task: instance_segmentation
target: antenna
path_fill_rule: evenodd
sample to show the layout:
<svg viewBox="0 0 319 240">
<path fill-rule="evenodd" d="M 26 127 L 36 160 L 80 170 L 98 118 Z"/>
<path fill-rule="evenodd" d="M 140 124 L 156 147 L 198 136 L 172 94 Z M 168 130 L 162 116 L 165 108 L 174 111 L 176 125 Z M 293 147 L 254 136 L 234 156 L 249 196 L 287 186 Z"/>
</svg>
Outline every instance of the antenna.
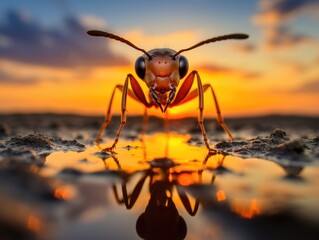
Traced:
<svg viewBox="0 0 319 240">
<path fill-rule="evenodd" d="M 106 32 L 98 30 L 91 30 L 87 32 L 88 35 L 102 37 L 110 38 L 124 43 L 132 47 L 133 48 L 142 52 L 150 59 L 152 58 L 150 54 L 143 49 L 138 47 L 129 41 L 119 36 Z"/>
<path fill-rule="evenodd" d="M 198 47 L 203 45 L 206 44 L 218 41 L 220 41 L 232 39 L 239 39 L 239 40 L 243 39 L 247 39 L 249 36 L 247 34 L 237 33 L 233 33 L 235 34 L 231 34 L 215 37 L 211 38 L 200 42 L 188 48 L 182 49 L 177 52 L 173 55 L 173 59 L 174 58 L 179 54 L 182 52 L 191 50 Z"/>
</svg>

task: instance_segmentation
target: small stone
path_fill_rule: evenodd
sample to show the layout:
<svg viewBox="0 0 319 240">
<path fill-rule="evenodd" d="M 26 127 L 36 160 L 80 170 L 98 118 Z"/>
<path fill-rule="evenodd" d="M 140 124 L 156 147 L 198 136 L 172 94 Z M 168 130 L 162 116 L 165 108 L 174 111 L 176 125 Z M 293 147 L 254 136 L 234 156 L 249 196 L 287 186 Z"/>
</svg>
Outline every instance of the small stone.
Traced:
<svg viewBox="0 0 319 240">
<path fill-rule="evenodd" d="M 270 135 L 270 138 L 278 139 L 282 139 L 286 140 L 290 139 L 287 137 L 287 135 L 285 131 L 280 129 L 278 129 L 274 130 Z"/>
<path fill-rule="evenodd" d="M 0 123 L 0 136 L 7 136 L 9 135 L 11 131 L 10 127 L 6 124 L 2 123 Z"/>
<path fill-rule="evenodd" d="M 303 153 L 305 149 L 305 145 L 299 140 L 297 139 L 292 140 L 281 144 L 276 148 L 277 151 L 291 153 L 295 153 L 299 154 Z"/>
</svg>

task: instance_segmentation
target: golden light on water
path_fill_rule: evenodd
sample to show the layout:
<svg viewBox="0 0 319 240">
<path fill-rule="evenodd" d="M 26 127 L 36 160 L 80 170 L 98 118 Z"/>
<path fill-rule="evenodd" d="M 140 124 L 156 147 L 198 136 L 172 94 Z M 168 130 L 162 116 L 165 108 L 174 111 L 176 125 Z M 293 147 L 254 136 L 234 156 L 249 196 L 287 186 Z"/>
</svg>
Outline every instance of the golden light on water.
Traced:
<svg viewBox="0 0 319 240">
<path fill-rule="evenodd" d="M 41 219 L 37 216 L 32 214 L 28 216 L 27 221 L 27 227 L 30 231 L 35 232 L 39 232 L 41 230 L 42 224 Z"/>
<path fill-rule="evenodd" d="M 71 189 L 67 187 L 59 187 L 54 190 L 54 196 L 56 199 L 67 200 L 71 198 L 73 194 L 72 193 Z"/>
<path fill-rule="evenodd" d="M 226 195 L 224 191 L 222 190 L 220 190 L 216 192 L 217 199 L 218 201 L 222 201 L 226 200 Z"/>
<path fill-rule="evenodd" d="M 248 219 L 261 215 L 262 212 L 261 207 L 257 199 L 251 199 L 247 200 L 243 199 L 233 199 L 235 200 L 231 201 L 231 209 L 242 217 L 244 218 L 248 218 Z"/>
<path fill-rule="evenodd" d="M 192 175 L 191 174 L 181 173 L 183 174 L 179 174 L 177 178 L 177 180 L 178 184 L 184 186 L 188 186 L 193 183 Z"/>
<path fill-rule="evenodd" d="M 113 139 L 103 138 L 104 142 L 98 147 L 93 145 L 88 147 L 82 152 L 55 152 L 46 157 L 46 167 L 41 170 L 43 174 L 57 176 L 80 183 L 76 198 L 72 198 L 72 189 L 61 185 L 55 189 L 55 198 L 65 200 L 70 204 L 75 203 L 80 199 L 85 199 L 90 195 L 93 200 L 89 202 L 94 210 L 98 202 L 98 211 L 103 207 L 107 220 L 114 210 L 121 216 L 128 208 L 127 215 L 134 214 L 133 225 L 141 215 L 152 209 L 153 200 L 168 207 L 174 206 L 180 215 L 191 229 L 204 222 L 209 228 L 213 225 L 219 226 L 219 218 L 215 221 L 208 217 L 210 213 L 215 216 L 215 210 L 222 209 L 232 219 L 259 220 L 258 216 L 270 216 L 278 211 L 285 204 L 290 204 L 297 209 L 307 201 L 307 206 L 317 206 L 316 185 L 295 184 L 285 178 L 285 174 L 281 166 L 272 161 L 254 158 L 244 159 L 230 155 L 224 155 L 220 152 L 207 158 L 207 149 L 203 146 L 192 146 L 188 144 L 189 135 L 156 133 L 144 136 L 144 142 L 138 139 L 131 139 L 121 138 L 113 155 L 101 153 L 101 149 L 110 145 Z M 41 220 L 32 215 L 28 221 L 28 228 L 35 232 L 41 230 Z M 98 181 L 96 189 L 99 193 L 92 196 L 91 187 L 94 180 Z M 303 176 L 305 180 L 311 182 L 307 174 Z M 303 195 L 306 187 L 308 193 Z M 196 215 L 199 220 L 192 218 Z M 314 197 L 310 200 L 309 195 Z M 69 171 L 71 167 L 74 171 Z M 318 173 L 317 168 L 314 173 Z"/>
</svg>

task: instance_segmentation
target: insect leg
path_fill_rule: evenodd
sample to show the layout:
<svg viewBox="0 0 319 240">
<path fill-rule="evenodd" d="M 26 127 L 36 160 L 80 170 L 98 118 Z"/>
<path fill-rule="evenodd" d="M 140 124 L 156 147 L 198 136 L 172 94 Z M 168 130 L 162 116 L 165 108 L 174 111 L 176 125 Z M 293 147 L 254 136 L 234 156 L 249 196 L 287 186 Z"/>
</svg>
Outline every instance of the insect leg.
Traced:
<svg viewBox="0 0 319 240">
<path fill-rule="evenodd" d="M 198 123 L 200 127 L 204 141 L 205 144 L 209 151 L 213 150 L 209 147 L 207 136 L 204 124 L 203 123 L 204 117 L 203 119 L 204 101 L 204 92 L 202 83 L 199 74 L 198 75 L 197 71 L 194 71 L 196 75 L 197 79 L 197 86 L 199 102 L 199 108 Z"/>
<path fill-rule="evenodd" d="M 195 71 L 192 71 L 186 78 L 183 82 L 179 90 L 176 95 L 175 99 L 174 99 L 169 106 L 169 108 L 173 107 L 174 106 L 180 105 L 180 103 L 184 101 L 184 100 L 187 96 L 193 84 L 195 75 Z"/>
<path fill-rule="evenodd" d="M 111 121 L 112 117 L 112 110 L 113 100 L 115 96 L 115 93 L 117 89 L 121 91 L 122 93 L 124 86 L 122 85 L 116 85 L 112 92 L 108 107 L 104 122 L 103 122 L 102 126 L 101 126 L 97 136 L 95 140 L 96 144 L 97 143 L 99 142 L 104 131 L 107 128 Z M 140 101 L 136 97 L 132 90 L 128 89 L 128 94 L 129 96 L 137 101 Z"/>
<path fill-rule="evenodd" d="M 97 143 L 99 142 L 102 135 L 105 129 L 106 128 L 107 128 L 111 121 L 112 115 L 111 111 L 112 109 L 113 101 L 115 94 L 116 89 L 122 90 L 123 88 L 123 86 L 121 85 L 116 85 L 116 86 L 113 90 L 109 103 L 108 108 L 105 119 L 101 127 L 95 140 L 96 144 Z"/>
<path fill-rule="evenodd" d="M 128 89 L 128 87 L 129 75 L 126 79 L 122 89 L 122 94 L 121 111 L 121 123 L 117 131 L 113 145 L 110 147 L 108 147 L 104 149 L 102 150 L 105 151 L 113 152 L 113 150 L 115 147 L 119 139 L 121 132 L 123 128 L 126 123 L 126 108 Z"/>
<path fill-rule="evenodd" d="M 148 121 L 149 117 L 148 116 L 147 108 L 145 106 L 144 111 L 143 118 L 142 133 L 141 131 L 142 140 L 145 134 L 146 134 Z"/>
<path fill-rule="evenodd" d="M 178 185 L 176 185 L 176 189 L 182 203 L 186 210 L 191 216 L 195 216 L 199 208 L 199 204 L 201 203 L 199 201 L 196 197 L 195 200 L 194 206 L 192 209 L 191 203 L 187 194 L 183 188 Z"/>
<path fill-rule="evenodd" d="M 146 107 L 149 108 L 153 106 L 151 103 L 148 103 L 142 90 L 140 86 L 133 76 L 130 74 L 128 74 L 126 79 L 124 85 L 119 88 L 122 92 L 121 113 L 121 123 L 117 131 L 113 145 L 109 147 L 102 150 L 105 151 L 113 152 L 114 149 L 118 141 L 123 128 L 126 123 L 126 110 L 127 96 L 129 96 L 135 100 L 141 103 Z M 128 87 L 129 80 L 133 89 L 131 91 Z M 113 95 L 110 100 L 113 101 Z M 104 127 L 103 129 L 101 128 L 103 133 Z M 108 107 L 111 108 L 111 105 Z"/>
<path fill-rule="evenodd" d="M 121 200 L 117 191 L 116 185 L 113 185 L 113 192 L 116 200 L 119 204 L 123 204 L 124 203 L 127 209 L 131 209 L 133 207 L 139 196 L 145 181 L 149 175 L 148 176 L 148 172 L 145 173 L 145 174 L 139 181 L 136 185 L 131 194 L 128 194 L 127 189 L 127 182 L 125 181 L 123 182 L 121 187 L 122 191 L 123 198 Z"/>
<path fill-rule="evenodd" d="M 224 121 L 222 116 L 221 113 L 217 98 L 217 97 L 214 91 L 212 86 L 209 83 L 208 85 L 211 90 L 213 97 L 216 109 L 217 118 L 217 122 L 219 126 L 223 128 L 223 129 L 228 135 L 233 142 L 234 140 L 234 139 L 228 127 Z"/>
<path fill-rule="evenodd" d="M 204 99 L 204 94 L 203 96 L 204 90 L 204 88 L 201 81 L 200 76 L 196 70 L 197 83 L 198 87 L 199 107 L 199 111 L 198 122 L 201 129 L 205 144 L 210 151 L 211 149 L 209 146 L 205 129 L 203 122 Z M 222 127 L 232 140 L 234 140 L 234 139 L 230 133 L 230 132 L 227 126 L 224 122 L 221 116 L 220 109 L 217 100 L 217 98 L 214 92 L 212 87 L 209 85 L 208 85 L 210 88 L 212 92 L 216 108 L 218 124 Z"/>
<path fill-rule="evenodd" d="M 234 139 L 229 129 L 224 121 L 222 117 L 220 108 L 218 102 L 217 97 L 214 91 L 212 86 L 209 84 L 206 84 L 202 85 L 202 91 L 199 91 L 199 89 L 195 89 L 193 90 L 185 97 L 176 102 L 174 99 L 174 101 L 170 107 L 176 106 L 177 105 L 181 105 L 190 101 L 197 97 L 199 97 L 200 92 L 206 92 L 207 89 L 211 89 L 212 94 L 215 105 L 217 117 L 217 122 L 219 126 L 223 128 L 223 130 L 227 133 L 231 140 L 235 140 Z M 197 79 L 198 78 L 200 78 L 198 73 L 196 72 Z"/>
</svg>

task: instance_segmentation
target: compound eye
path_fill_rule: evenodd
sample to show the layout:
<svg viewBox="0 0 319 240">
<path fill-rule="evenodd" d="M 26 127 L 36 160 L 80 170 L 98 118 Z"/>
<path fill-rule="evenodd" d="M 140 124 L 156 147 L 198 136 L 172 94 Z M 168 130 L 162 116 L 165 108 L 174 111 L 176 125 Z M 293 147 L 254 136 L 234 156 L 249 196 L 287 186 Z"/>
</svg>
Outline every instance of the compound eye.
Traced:
<svg viewBox="0 0 319 240">
<path fill-rule="evenodd" d="M 139 78 L 143 80 L 144 80 L 145 75 L 145 71 L 146 67 L 145 64 L 145 60 L 143 56 L 142 56 L 138 58 L 137 59 L 135 63 L 135 71 Z"/>
<path fill-rule="evenodd" d="M 179 58 L 179 74 L 181 79 L 186 76 L 189 67 L 188 62 L 186 58 L 187 57 L 185 57 L 181 55 Z"/>
</svg>

